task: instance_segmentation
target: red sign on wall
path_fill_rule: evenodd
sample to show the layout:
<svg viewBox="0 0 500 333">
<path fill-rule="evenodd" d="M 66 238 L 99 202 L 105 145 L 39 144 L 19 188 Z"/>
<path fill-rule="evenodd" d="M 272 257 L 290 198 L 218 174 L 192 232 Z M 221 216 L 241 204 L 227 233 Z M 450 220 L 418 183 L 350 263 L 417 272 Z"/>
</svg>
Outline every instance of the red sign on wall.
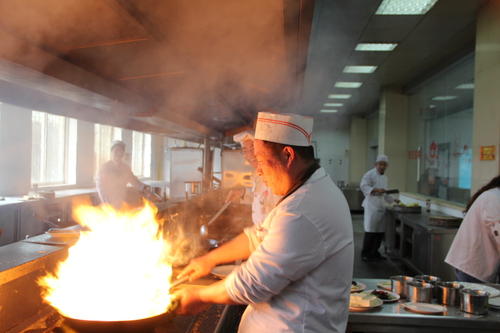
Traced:
<svg viewBox="0 0 500 333">
<path fill-rule="evenodd" d="M 495 157 L 496 150 L 496 146 L 492 145 L 490 146 L 481 146 L 480 149 L 480 160 L 483 161 L 491 161 L 495 160 L 496 156 Z"/>
</svg>

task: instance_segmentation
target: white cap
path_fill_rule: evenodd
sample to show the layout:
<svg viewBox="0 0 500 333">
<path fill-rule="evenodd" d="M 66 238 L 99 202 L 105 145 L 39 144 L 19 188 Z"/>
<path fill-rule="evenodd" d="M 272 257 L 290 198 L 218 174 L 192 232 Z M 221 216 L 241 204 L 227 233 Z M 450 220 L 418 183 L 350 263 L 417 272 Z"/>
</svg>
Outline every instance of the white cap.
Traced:
<svg viewBox="0 0 500 333">
<path fill-rule="evenodd" d="M 239 133 L 233 136 L 233 140 L 236 142 L 240 143 L 240 144 L 244 142 L 242 141 L 249 140 L 253 140 L 254 138 L 253 132 L 249 130 L 245 130 L 245 131 Z"/>
<path fill-rule="evenodd" d="M 114 140 L 111 144 L 111 150 L 112 150 L 116 147 L 120 147 L 124 150 L 126 149 L 126 145 L 123 141 L 119 140 Z"/>
<path fill-rule="evenodd" d="M 390 162 L 388 160 L 388 156 L 386 155 L 380 154 L 382 155 L 378 155 L 376 161 L 376 163 L 380 162 L 384 162 L 386 163 Z"/>
<path fill-rule="evenodd" d="M 295 146 L 311 146 L 311 140 L 313 125 L 313 118 L 296 114 L 279 114 L 267 112 L 259 112 L 258 115 L 255 133 L 255 139 Z"/>
</svg>

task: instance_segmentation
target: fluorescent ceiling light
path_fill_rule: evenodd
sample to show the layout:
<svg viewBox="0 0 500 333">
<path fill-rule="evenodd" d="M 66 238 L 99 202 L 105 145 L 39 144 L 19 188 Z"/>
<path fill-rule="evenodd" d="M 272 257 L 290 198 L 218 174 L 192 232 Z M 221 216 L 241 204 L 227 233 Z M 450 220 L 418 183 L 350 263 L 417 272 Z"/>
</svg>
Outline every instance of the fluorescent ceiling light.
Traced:
<svg viewBox="0 0 500 333">
<path fill-rule="evenodd" d="M 351 95 L 349 94 L 332 94 L 328 95 L 328 98 L 333 99 L 347 99 L 351 98 Z"/>
<path fill-rule="evenodd" d="M 343 105 L 343 103 L 324 103 L 324 106 L 327 107 L 342 107 Z"/>
<path fill-rule="evenodd" d="M 346 66 L 343 71 L 345 73 L 351 73 L 366 74 L 373 73 L 377 68 L 377 66 Z"/>
<path fill-rule="evenodd" d="M 339 111 L 335 109 L 334 109 L 321 109 L 320 112 L 323 113 L 335 113 Z"/>
<path fill-rule="evenodd" d="M 447 101 L 452 100 L 457 98 L 457 96 L 436 96 L 432 98 L 432 100 L 437 101 Z"/>
<path fill-rule="evenodd" d="M 335 84 L 335 88 L 358 88 L 362 86 L 362 82 L 336 82 Z"/>
<path fill-rule="evenodd" d="M 358 51 L 391 51 L 395 49 L 398 44 L 396 43 L 360 43 L 356 46 L 355 50 Z"/>
<path fill-rule="evenodd" d="M 435 4 L 438 0 L 383 0 L 377 10 L 375 14 L 378 15 L 423 15 L 427 13 Z"/>
<path fill-rule="evenodd" d="M 464 83 L 459 85 L 455 88 L 458 89 L 474 89 L 474 83 Z"/>
</svg>

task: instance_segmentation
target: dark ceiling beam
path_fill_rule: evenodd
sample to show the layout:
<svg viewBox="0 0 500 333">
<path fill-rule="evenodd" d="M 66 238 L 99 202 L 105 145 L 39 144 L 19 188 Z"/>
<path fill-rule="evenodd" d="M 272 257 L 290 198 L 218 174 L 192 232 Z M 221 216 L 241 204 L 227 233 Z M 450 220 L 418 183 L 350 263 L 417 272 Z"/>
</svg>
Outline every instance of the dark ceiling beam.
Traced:
<svg viewBox="0 0 500 333">
<path fill-rule="evenodd" d="M 65 53 L 76 50 L 94 48 L 99 47 L 112 46 L 125 44 L 136 43 L 151 40 L 148 38 L 126 38 L 128 39 L 108 40 L 85 44 L 72 46 L 65 48 Z"/>
<path fill-rule="evenodd" d="M 292 87 L 291 104 L 295 102 L 302 97 L 308 50 L 309 46 L 309 41 L 313 19 L 315 0 L 284 0 L 283 5 L 285 45 L 287 50 L 290 72 L 296 81 Z"/>
<path fill-rule="evenodd" d="M 168 72 L 154 73 L 146 74 L 131 76 L 122 77 L 118 78 L 118 80 L 123 81 L 135 80 L 146 79 L 154 78 L 169 77 L 179 76 L 185 74 L 185 72 L 183 71 L 174 71 L 172 72 Z"/>
<path fill-rule="evenodd" d="M 0 58 L 12 63 L 13 66 L 1 67 L 3 80 L 10 81 L 36 89 L 40 93 L 58 96 L 62 94 L 67 95 L 66 99 L 71 99 L 75 102 L 82 103 L 82 99 L 95 102 L 101 98 L 98 96 L 94 96 L 90 93 L 106 97 L 106 102 L 98 108 L 111 108 L 111 111 L 116 112 L 115 116 L 129 117 L 155 113 L 157 106 L 140 95 L 124 87 L 99 76 L 28 43 L 0 29 Z M 214 131 L 192 120 L 170 112 L 162 114 L 167 120 L 171 120 L 183 127 L 192 129 L 203 135 L 213 135 Z"/>
<path fill-rule="evenodd" d="M 147 33 L 157 41 L 161 41 L 165 40 L 165 35 L 152 23 L 148 17 L 137 8 L 136 1 L 130 0 L 108 0 L 107 2 L 113 9 L 117 10 L 120 14 L 129 16 L 142 26 Z"/>
</svg>

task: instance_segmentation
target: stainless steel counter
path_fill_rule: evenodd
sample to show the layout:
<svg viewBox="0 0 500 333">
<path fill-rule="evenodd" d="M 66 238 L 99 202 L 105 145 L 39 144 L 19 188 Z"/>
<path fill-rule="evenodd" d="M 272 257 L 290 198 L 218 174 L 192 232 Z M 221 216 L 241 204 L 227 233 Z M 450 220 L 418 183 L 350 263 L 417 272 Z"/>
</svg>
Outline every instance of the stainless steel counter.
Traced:
<svg viewBox="0 0 500 333">
<path fill-rule="evenodd" d="M 490 310 L 487 315 L 472 315 L 461 312 L 458 308 L 449 306 L 445 315 L 427 315 L 410 312 L 404 309 L 401 304 L 406 301 L 401 300 L 395 303 L 388 303 L 383 305 L 379 308 L 365 312 L 352 312 L 349 314 L 348 331 L 353 332 L 443 332 L 500 332 L 500 311 L 496 311 Z M 361 282 L 367 285 L 367 289 L 375 289 L 379 279 L 356 279 L 356 281 Z"/>
<path fill-rule="evenodd" d="M 390 257 L 402 260 L 408 267 L 421 274 L 429 274 L 438 276 L 445 280 L 451 280 L 456 278 L 452 267 L 444 262 L 446 256 L 457 231 L 457 228 L 438 227 L 429 225 L 429 215 L 425 213 L 421 214 L 404 213 L 388 210 L 385 215 L 386 227 L 385 239 L 386 251 Z"/>
</svg>

